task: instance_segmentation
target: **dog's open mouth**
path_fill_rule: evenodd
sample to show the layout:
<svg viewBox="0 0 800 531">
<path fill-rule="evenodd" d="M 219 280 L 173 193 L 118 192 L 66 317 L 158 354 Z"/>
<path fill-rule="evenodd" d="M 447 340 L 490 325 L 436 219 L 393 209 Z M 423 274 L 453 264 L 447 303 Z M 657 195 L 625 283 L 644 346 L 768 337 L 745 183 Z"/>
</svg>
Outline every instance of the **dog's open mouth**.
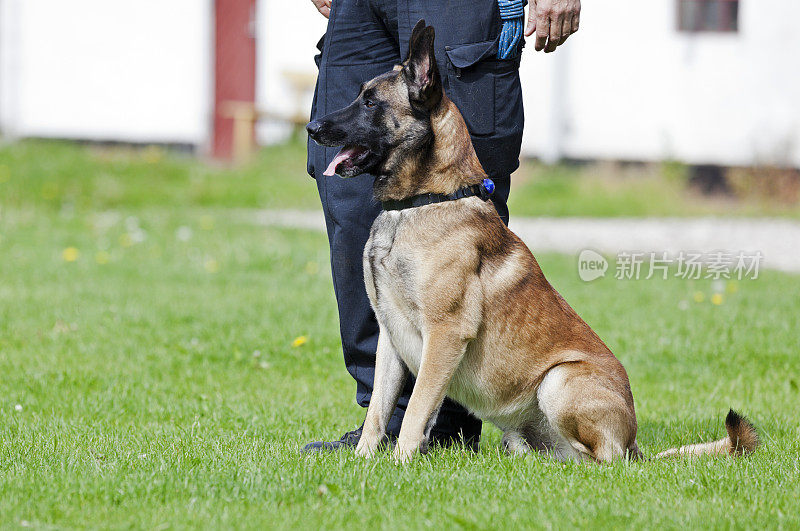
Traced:
<svg viewBox="0 0 800 531">
<path fill-rule="evenodd" d="M 346 176 L 353 173 L 370 155 L 370 151 L 368 148 L 354 144 L 348 144 L 343 147 L 336 155 L 323 173 L 326 176 L 332 176 L 337 173 L 342 176 Z"/>
</svg>

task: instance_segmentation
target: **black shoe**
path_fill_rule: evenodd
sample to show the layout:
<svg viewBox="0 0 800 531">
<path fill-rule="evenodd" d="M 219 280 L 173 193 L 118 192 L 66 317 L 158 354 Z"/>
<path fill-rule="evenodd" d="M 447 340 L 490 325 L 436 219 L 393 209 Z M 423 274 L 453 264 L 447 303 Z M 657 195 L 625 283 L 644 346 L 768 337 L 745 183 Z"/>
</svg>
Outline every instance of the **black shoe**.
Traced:
<svg viewBox="0 0 800 531">
<path fill-rule="evenodd" d="M 358 445 L 363 429 L 363 425 L 354 430 L 347 432 L 337 441 L 319 441 L 310 443 L 302 448 L 301 453 L 314 453 L 336 451 L 341 449 L 354 448 Z"/>
<path fill-rule="evenodd" d="M 437 445 L 444 448 L 456 448 L 463 445 L 463 447 L 476 453 L 479 451 L 480 433 L 464 439 L 463 433 L 454 434 L 450 433 L 442 433 L 434 431 L 430 433 L 429 445 Z"/>
</svg>

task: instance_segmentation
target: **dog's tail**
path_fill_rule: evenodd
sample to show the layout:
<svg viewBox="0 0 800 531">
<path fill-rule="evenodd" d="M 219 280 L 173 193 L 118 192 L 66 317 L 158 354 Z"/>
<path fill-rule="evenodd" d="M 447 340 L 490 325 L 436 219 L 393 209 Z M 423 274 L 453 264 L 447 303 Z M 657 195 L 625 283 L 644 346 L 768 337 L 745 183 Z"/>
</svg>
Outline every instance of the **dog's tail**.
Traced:
<svg viewBox="0 0 800 531">
<path fill-rule="evenodd" d="M 655 459 L 675 457 L 706 455 L 726 455 L 739 456 L 753 452 L 759 446 L 759 436 L 753 425 L 743 416 L 731 409 L 725 420 L 725 425 L 727 432 L 727 437 L 713 442 L 701 443 L 669 449 L 656 455 Z"/>
</svg>

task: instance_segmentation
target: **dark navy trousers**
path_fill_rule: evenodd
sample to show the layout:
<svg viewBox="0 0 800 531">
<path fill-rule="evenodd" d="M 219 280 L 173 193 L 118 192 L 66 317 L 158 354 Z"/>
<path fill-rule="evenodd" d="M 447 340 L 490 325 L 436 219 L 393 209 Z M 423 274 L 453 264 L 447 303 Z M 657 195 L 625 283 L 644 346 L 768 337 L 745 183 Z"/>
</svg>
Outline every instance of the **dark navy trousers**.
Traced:
<svg viewBox="0 0 800 531">
<path fill-rule="evenodd" d="M 518 166 L 524 118 L 518 68 L 520 59 L 496 60 L 497 42 L 501 26 L 496 0 L 333 0 L 327 31 L 318 45 L 320 52 L 315 58 L 319 71 L 311 118 L 315 119 L 346 106 L 357 96 L 361 83 L 389 70 L 406 58 L 411 31 L 418 20 L 423 19 L 436 30 L 436 56 L 445 91 L 464 116 L 480 161 L 496 187 L 492 200 L 503 221 L 508 222 L 507 202 L 511 174 Z M 326 177 L 322 173 L 339 148 L 322 147 L 308 141 L 308 172 L 316 180 L 325 218 L 330 246 L 333 281 L 338 306 L 342 344 L 346 367 L 357 383 L 356 401 L 365 408 L 369 403 L 373 385 L 378 326 L 367 297 L 363 279 L 362 256 L 371 226 L 381 209 L 372 194 L 373 176 L 364 174 L 354 178 Z M 433 431 L 438 436 L 463 435 L 466 439 L 480 435 L 481 422 L 456 403 L 446 399 Z M 410 378 L 387 430 L 396 436 L 415 381 Z"/>
</svg>

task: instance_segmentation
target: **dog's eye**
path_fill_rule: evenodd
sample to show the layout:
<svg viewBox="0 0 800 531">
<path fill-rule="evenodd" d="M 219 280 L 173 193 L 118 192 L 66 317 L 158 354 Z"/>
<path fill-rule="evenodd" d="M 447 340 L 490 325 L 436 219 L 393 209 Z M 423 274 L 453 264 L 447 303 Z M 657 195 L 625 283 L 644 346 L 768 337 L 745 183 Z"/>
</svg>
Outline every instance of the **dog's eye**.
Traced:
<svg viewBox="0 0 800 531">
<path fill-rule="evenodd" d="M 376 105 L 375 104 L 372 100 L 366 99 L 364 101 L 364 106 L 368 108 L 372 108 Z"/>
</svg>

